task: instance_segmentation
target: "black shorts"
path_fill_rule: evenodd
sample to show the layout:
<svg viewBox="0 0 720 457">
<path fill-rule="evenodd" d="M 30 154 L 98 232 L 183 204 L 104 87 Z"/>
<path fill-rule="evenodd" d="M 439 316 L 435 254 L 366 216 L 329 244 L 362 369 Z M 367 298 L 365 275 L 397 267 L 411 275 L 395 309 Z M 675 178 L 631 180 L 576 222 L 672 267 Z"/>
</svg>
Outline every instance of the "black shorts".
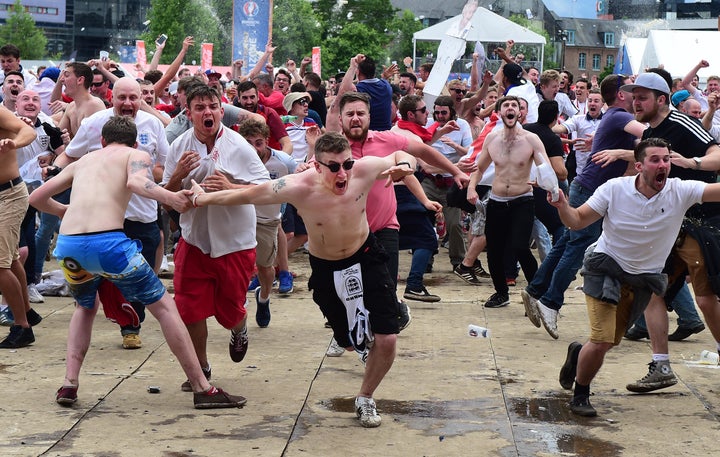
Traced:
<svg viewBox="0 0 720 457">
<path fill-rule="evenodd" d="M 282 227 L 285 233 L 293 233 L 296 235 L 306 235 L 307 231 L 303 221 L 299 214 L 297 213 L 297 209 L 292 205 L 288 203 L 285 208 L 282 218 Z"/>
<path fill-rule="evenodd" d="M 346 309 L 343 303 L 338 296 L 334 284 L 334 272 L 343 270 L 355 264 L 360 262 L 363 287 L 363 304 L 369 312 L 370 327 L 373 333 L 380 334 L 399 334 L 399 326 L 398 322 L 399 310 L 394 284 L 386 266 L 387 256 L 383 249 L 378 245 L 374 236 L 370 233 L 368 238 L 358 251 L 348 258 L 334 261 L 322 259 L 309 255 L 312 272 L 308 285 L 313 292 L 313 299 L 328 320 L 333 330 L 334 336 L 339 345 L 343 347 L 353 346 L 349 337 L 349 332 Z"/>
</svg>

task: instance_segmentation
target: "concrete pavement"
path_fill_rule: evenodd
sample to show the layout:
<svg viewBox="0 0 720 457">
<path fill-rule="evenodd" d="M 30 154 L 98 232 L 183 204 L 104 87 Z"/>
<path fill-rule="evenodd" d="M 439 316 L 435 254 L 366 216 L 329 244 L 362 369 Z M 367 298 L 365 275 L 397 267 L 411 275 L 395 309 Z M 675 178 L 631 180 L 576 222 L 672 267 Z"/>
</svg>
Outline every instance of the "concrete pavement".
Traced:
<svg viewBox="0 0 720 457">
<path fill-rule="evenodd" d="M 63 379 L 67 327 L 73 308 L 72 299 L 52 297 L 34 307 L 45 319 L 35 329 L 36 343 L 27 349 L 0 351 L 1 402 L 0 455 L 7 456 L 379 456 L 601 456 L 710 455 L 716 451 L 720 427 L 720 370 L 684 363 L 697 358 L 701 350 L 715 348 L 709 330 L 670 345 L 673 367 L 680 382 L 674 387 L 643 396 L 625 391 L 625 384 L 644 376 L 651 355 L 648 341 L 626 341 L 609 353 L 604 366 L 592 387 L 592 402 L 600 415 L 592 420 L 573 416 L 565 406 L 571 393 L 560 388 L 557 377 L 569 343 L 587 336 L 587 321 L 582 293 L 570 290 L 559 321 L 560 339 L 556 341 L 525 319 L 519 292 L 525 280 L 512 289 L 510 307 L 486 310 L 481 305 L 492 292 L 489 278 L 483 286 L 469 286 L 451 273 L 446 250 L 441 249 L 433 273 L 426 275 L 427 289 L 443 298 L 439 303 L 410 302 L 413 322 L 399 337 L 396 362 L 375 396 L 384 423 L 377 429 L 361 429 L 353 412 L 353 399 L 360 385 L 362 365 L 353 352 L 334 359 L 324 356 L 331 334 L 306 288 L 309 270 L 305 254 L 291 256 L 292 269 L 298 273 L 295 293 L 287 298 L 272 297 L 270 326 L 263 330 L 254 325 L 254 299 L 250 298 L 250 347 L 246 359 L 237 365 L 230 360 L 227 351 L 229 333 L 210 320 L 209 350 L 213 373 L 212 383 L 249 399 L 245 408 L 204 411 L 192 409 L 192 396 L 178 389 L 185 377 L 164 341 L 157 323 L 149 314 L 142 331 L 143 348 L 131 351 L 122 349 L 119 328 L 98 313 L 91 347 L 81 373 L 78 403 L 70 409 L 55 404 L 54 396 Z M 468 323 L 491 328 L 491 339 L 472 338 L 467 335 Z M 401 278 L 407 274 L 411 257 L 401 254 Z M 147 393 L 147 386 L 160 386 L 160 394 Z M 676 327 L 671 314 L 671 331 Z"/>
</svg>

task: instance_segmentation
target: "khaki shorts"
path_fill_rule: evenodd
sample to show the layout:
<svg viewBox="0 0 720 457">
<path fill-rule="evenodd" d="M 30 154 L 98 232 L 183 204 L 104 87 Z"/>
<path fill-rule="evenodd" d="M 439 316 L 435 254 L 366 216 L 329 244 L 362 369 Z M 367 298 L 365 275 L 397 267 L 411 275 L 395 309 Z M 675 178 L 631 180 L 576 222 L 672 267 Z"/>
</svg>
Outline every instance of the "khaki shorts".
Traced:
<svg viewBox="0 0 720 457">
<path fill-rule="evenodd" d="M 5 269 L 11 268 L 12 262 L 19 259 L 19 250 L 20 228 L 28 207 L 28 193 L 26 184 L 22 183 L 7 190 L 0 192 L 0 268 Z"/>
<path fill-rule="evenodd" d="M 628 286 L 623 285 L 621 291 L 620 300 L 617 305 L 599 300 L 591 296 L 585 295 L 590 327 L 590 340 L 594 343 L 610 343 L 614 345 L 618 345 L 622 339 L 626 331 L 631 313 L 634 296 L 632 289 Z"/>
<path fill-rule="evenodd" d="M 687 234 L 680 245 L 675 248 L 676 257 L 672 272 L 676 272 L 669 279 L 669 284 L 673 284 L 679 275 L 684 273 L 684 266 L 687 267 L 693 288 L 696 296 L 713 296 L 715 294 L 710 285 L 704 258 L 699 245 L 695 239 Z"/>
<path fill-rule="evenodd" d="M 276 222 L 268 224 L 260 223 L 256 223 L 256 239 L 257 243 L 256 250 L 256 264 L 261 267 L 271 267 L 274 265 L 278 249 L 277 242 L 278 228 L 280 224 L 280 220 Z"/>
</svg>

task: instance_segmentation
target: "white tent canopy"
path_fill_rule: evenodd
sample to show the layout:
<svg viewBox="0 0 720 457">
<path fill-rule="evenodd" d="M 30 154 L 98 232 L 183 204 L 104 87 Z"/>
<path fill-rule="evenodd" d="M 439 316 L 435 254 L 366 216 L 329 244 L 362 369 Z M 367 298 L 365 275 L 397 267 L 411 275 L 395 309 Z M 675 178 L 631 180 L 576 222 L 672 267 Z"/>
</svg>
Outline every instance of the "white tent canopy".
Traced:
<svg viewBox="0 0 720 457">
<path fill-rule="evenodd" d="M 698 75 L 702 82 L 710 75 L 720 74 L 720 62 L 713 62 L 713 56 L 720 41 L 720 31 L 688 31 L 666 30 L 651 30 L 649 34 L 642 58 L 637 71 L 641 72 L 644 68 L 655 67 L 661 64 L 674 77 L 683 77 L 704 58 L 710 62 L 710 67 L 700 69 Z"/>
</svg>

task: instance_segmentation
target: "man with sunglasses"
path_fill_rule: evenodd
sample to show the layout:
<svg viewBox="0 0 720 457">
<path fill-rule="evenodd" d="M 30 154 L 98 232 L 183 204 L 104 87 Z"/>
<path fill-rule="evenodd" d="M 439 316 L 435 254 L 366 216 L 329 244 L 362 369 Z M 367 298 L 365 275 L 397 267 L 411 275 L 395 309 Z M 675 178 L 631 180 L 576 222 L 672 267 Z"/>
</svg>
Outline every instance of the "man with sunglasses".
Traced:
<svg viewBox="0 0 720 457">
<path fill-rule="evenodd" d="M 110 80 L 97 68 L 92 70 L 93 74 L 93 80 L 90 89 L 90 93 L 95 96 L 101 99 L 109 109 L 112 101 L 112 91 L 110 88 Z"/>
<path fill-rule="evenodd" d="M 376 185 L 383 186 L 413 173 L 416 164 L 414 157 L 401 151 L 393 152 L 384 157 L 365 157 L 354 161 L 348 140 L 338 133 L 330 133 L 319 137 L 315 143 L 313 168 L 243 190 L 235 190 L 207 193 L 199 186 L 193 185 L 193 203 L 197 208 L 209 205 L 232 205 L 290 203 L 299 208 L 308 222 L 310 261 L 312 273 L 309 283 L 315 301 L 332 326 L 335 340 L 347 350 L 354 350 L 361 354 L 365 363 L 363 381 L 355 401 L 356 413 L 362 427 L 378 427 L 381 423 L 372 395 L 393 364 L 398 331 L 397 302 L 394 291 L 394 279 L 386 266 L 386 254 L 371 232 L 365 215 L 371 188 Z M 387 177 L 387 182 L 377 181 Z"/>
</svg>

